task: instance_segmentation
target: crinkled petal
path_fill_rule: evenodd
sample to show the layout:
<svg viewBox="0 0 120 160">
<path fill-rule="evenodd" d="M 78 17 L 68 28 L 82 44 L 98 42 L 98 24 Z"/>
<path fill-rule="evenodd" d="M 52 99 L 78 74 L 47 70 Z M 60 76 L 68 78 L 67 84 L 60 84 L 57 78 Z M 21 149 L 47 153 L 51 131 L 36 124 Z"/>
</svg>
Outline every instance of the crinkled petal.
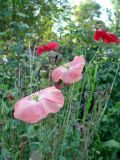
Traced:
<svg viewBox="0 0 120 160">
<path fill-rule="evenodd" d="M 59 82 L 58 81 L 63 79 L 63 75 L 67 72 L 69 71 L 65 68 L 66 67 L 61 66 L 53 70 L 52 71 L 52 78 L 55 82 Z"/>
<path fill-rule="evenodd" d="M 63 108 L 63 105 L 59 106 L 61 105 L 58 105 L 58 103 L 56 103 L 50 100 L 44 100 L 46 99 L 42 100 L 41 101 L 41 108 L 43 108 L 44 112 L 45 110 L 46 116 L 50 113 L 55 113 L 59 111 L 62 106 Z"/>
<path fill-rule="evenodd" d="M 75 56 L 72 62 L 71 61 L 71 65 L 70 69 L 75 68 L 79 68 L 83 69 L 85 65 L 85 59 L 83 55 L 81 56 Z"/>
<path fill-rule="evenodd" d="M 45 99 L 50 100 L 58 104 L 60 107 L 63 106 L 64 102 L 64 97 L 61 91 L 55 87 L 53 86 L 54 87 L 49 87 L 46 89 L 44 89 L 40 91 L 40 95 L 41 99 Z"/>
</svg>

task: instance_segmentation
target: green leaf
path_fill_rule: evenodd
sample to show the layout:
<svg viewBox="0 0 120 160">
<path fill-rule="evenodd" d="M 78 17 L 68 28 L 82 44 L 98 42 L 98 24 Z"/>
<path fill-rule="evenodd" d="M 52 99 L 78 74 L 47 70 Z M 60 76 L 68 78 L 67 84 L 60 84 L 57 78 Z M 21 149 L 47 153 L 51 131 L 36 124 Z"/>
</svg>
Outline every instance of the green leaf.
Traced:
<svg viewBox="0 0 120 160">
<path fill-rule="evenodd" d="M 18 28 L 22 30 L 25 30 L 29 28 L 28 24 L 22 23 L 20 24 L 18 24 Z"/>
<path fill-rule="evenodd" d="M 27 130 L 27 133 L 28 137 L 32 137 L 33 136 L 35 132 L 34 127 L 33 125 L 30 125 Z"/>
<path fill-rule="evenodd" d="M 62 156 L 59 156 L 59 160 L 66 160 L 66 158 Z"/>
<path fill-rule="evenodd" d="M 6 34 L 6 32 L 0 32 L 0 36 L 2 36 Z"/>
<path fill-rule="evenodd" d="M 29 37 L 34 38 L 35 37 L 35 33 L 26 33 L 26 36 Z"/>
<path fill-rule="evenodd" d="M 0 54 L 3 54 L 3 49 L 0 48 Z"/>
<path fill-rule="evenodd" d="M 120 143 L 113 139 L 110 140 L 105 142 L 103 146 L 105 147 L 114 148 L 120 148 Z"/>
<path fill-rule="evenodd" d="M 17 15 L 24 18 L 27 17 L 26 14 L 19 12 L 18 11 Z"/>
</svg>

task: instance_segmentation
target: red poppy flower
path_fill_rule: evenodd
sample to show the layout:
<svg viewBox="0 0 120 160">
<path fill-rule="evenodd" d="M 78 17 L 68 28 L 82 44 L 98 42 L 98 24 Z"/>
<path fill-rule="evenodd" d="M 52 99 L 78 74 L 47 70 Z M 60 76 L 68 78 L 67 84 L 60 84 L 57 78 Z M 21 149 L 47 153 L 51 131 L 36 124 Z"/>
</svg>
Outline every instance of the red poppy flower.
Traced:
<svg viewBox="0 0 120 160">
<path fill-rule="evenodd" d="M 37 47 L 37 55 L 41 55 L 44 51 L 45 53 L 45 49 L 44 46 L 39 46 L 41 47 Z"/>
<path fill-rule="evenodd" d="M 45 52 L 53 50 L 58 49 L 60 45 L 58 44 L 60 43 L 55 42 L 51 42 L 43 46 L 38 46 L 37 49 L 37 54 L 38 56 L 44 53 Z"/>
<path fill-rule="evenodd" d="M 95 41 L 98 41 L 102 39 L 104 43 L 120 43 L 120 39 L 118 39 L 118 37 L 114 34 L 110 34 L 112 33 L 107 32 L 104 30 L 96 30 L 95 34 L 94 32 L 94 37 L 93 37 Z"/>
<path fill-rule="evenodd" d="M 48 44 L 44 46 L 47 51 L 49 51 L 59 48 L 59 44 L 56 42 L 52 42 L 48 43 Z"/>
</svg>

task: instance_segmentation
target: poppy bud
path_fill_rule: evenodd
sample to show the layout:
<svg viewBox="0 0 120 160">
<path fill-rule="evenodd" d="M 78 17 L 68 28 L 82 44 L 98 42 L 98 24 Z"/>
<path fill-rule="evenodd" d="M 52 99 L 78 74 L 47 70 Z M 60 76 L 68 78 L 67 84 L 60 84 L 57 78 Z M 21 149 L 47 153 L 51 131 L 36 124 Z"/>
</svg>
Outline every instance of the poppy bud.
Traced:
<svg viewBox="0 0 120 160">
<path fill-rule="evenodd" d="M 11 93 L 8 97 L 10 101 L 14 100 L 14 97 Z"/>
</svg>

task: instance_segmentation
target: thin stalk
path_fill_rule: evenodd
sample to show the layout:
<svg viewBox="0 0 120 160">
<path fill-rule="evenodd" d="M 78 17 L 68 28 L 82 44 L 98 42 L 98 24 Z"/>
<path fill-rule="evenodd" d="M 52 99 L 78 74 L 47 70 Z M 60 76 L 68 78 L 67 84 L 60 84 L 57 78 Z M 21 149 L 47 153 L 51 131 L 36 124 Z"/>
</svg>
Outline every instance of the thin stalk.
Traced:
<svg viewBox="0 0 120 160">
<path fill-rule="evenodd" d="M 31 92 L 32 90 L 32 73 L 33 75 L 32 70 L 32 52 L 30 46 L 30 39 L 29 41 L 29 45 L 28 43 L 29 51 L 29 57 L 30 55 L 29 60 L 30 60 L 29 63 L 30 75 L 30 82 Z"/>
<path fill-rule="evenodd" d="M 103 109 L 101 115 L 100 113 L 100 117 L 98 117 L 98 119 L 95 124 L 93 128 L 92 126 L 92 130 L 88 138 L 89 142 L 88 140 L 88 148 L 91 140 L 92 142 L 94 132 L 95 132 L 96 127 L 98 127 L 98 125 L 99 125 L 104 114 L 107 108 L 109 100 L 111 96 L 111 93 L 112 91 L 117 77 L 120 66 L 120 62 L 119 60 L 118 64 L 115 75 L 113 81 L 111 85 L 110 94 L 108 98 L 107 99 L 106 104 L 105 102 L 105 107 Z M 99 116 L 99 115 L 98 114 L 98 116 Z M 90 128 L 89 127 L 89 129 L 90 129 Z"/>
<path fill-rule="evenodd" d="M 100 44 L 97 50 L 92 58 L 88 64 L 88 65 L 91 64 L 97 55 L 98 52 L 101 46 Z"/>
<path fill-rule="evenodd" d="M 67 113 L 65 118 L 64 121 L 63 126 L 65 126 L 65 132 L 63 136 L 62 147 L 60 156 L 61 155 L 62 156 L 65 139 L 69 128 L 69 123 L 71 112 L 72 102 L 73 94 L 74 84 L 73 84 L 70 91 L 71 91 L 70 94 L 68 104 L 68 110 L 65 112 Z"/>
<path fill-rule="evenodd" d="M 117 77 L 120 65 L 120 61 L 119 61 L 117 66 L 116 73 L 113 80 L 110 90 L 110 94 L 105 104 L 105 106 L 103 110 L 102 114 L 99 121 L 101 120 L 107 108 L 109 100 L 111 96 L 112 91 Z"/>
<path fill-rule="evenodd" d="M 98 128 L 98 124 L 99 125 L 104 114 L 107 108 L 109 100 L 111 96 L 112 91 L 117 77 L 120 66 L 120 62 L 119 60 L 118 65 L 116 71 L 116 73 L 114 77 L 113 81 L 111 85 L 110 94 L 106 101 L 105 106 L 103 110 L 99 119 L 98 120 L 98 121 L 93 129 L 91 134 L 90 137 L 92 136 L 96 128 L 97 126 Z"/>
<path fill-rule="evenodd" d="M 34 58 L 32 60 L 34 64 L 35 61 L 35 53 L 37 45 L 37 43 L 36 43 L 33 50 L 33 54 L 32 58 Z"/>
<path fill-rule="evenodd" d="M 100 44 L 97 50 L 92 58 L 88 64 L 88 66 L 91 64 L 97 55 L 98 52 L 101 46 Z M 84 79 L 83 82 L 83 83 L 80 96 L 80 104 L 81 104 L 83 92 L 84 92 L 85 83 L 86 83 Z M 76 114 L 77 118 L 78 120 L 78 116 L 80 111 L 80 107 L 78 107 L 77 116 Z M 86 68 L 84 75 L 83 76 L 83 80 L 86 74 L 87 70 Z"/>
</svg>

